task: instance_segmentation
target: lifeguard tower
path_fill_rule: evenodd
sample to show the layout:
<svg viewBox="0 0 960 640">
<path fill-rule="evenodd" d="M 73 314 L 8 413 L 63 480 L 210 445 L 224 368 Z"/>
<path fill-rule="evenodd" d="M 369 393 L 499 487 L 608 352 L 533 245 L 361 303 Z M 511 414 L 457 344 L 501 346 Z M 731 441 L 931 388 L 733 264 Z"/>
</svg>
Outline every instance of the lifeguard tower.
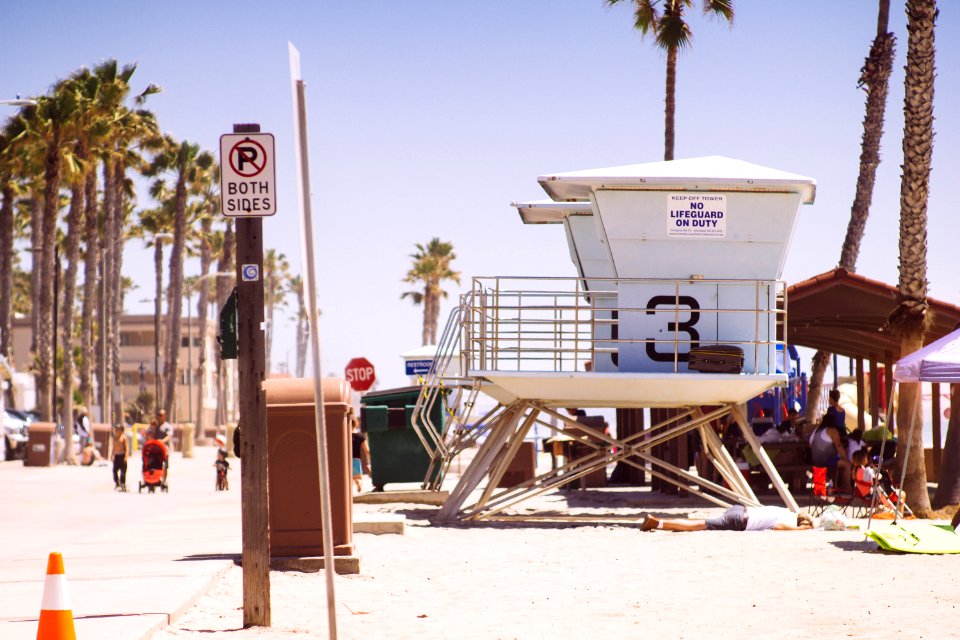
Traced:
<svg viewBox="0 0 960 640">
<path fill-rule="evenodd" d="M 563 224 L 578 278 L 477 277 L 450 317 L 412 420 L 434 461 L 425 486 L 437 488 L 453 457 L 472 444 L 482 443 L 442 509 L 442 517 L 472 519 L 492 517 L 531 497 L 620 461 L 723 506 L 760 504 L 710 423 L 726 416 L 737 423 L 787 507 L 799 509 L 747 422 L 741 403 L 788 380 L 776 357 L 786 334 L 786 288 L 780 278 L 800 205 L 814 202 L 814 179 L 723 157 L 705 157 L 540 176 L 538 180 L 550 200 L 514 204 L 525 224 Z M 583 441 L 593 451 L 515 487 L 497 488 L 502 477 L 534 423 Z M 674 416 L 628 437 L 614 437 L 564 414 L 565 407 L 676 408 Z M 700 435 L 702 452 L 725 482 L 717 484 L 654 456 L 653 447 L 694 431 Z M 742 349 L 745 361 L 739 373 L 704 373 L 688 369 L 690 348 L 732 344 Z M 450 418 L 442 428 L 430 424 L 429 414 L 437 401 L 445 404 Z M 480 417 L 472 413 L 480 392 L 494 398 L 498 405 Z M 468 505 L 485 478 L 489 480 L 477 500 Z"/>
</svg>

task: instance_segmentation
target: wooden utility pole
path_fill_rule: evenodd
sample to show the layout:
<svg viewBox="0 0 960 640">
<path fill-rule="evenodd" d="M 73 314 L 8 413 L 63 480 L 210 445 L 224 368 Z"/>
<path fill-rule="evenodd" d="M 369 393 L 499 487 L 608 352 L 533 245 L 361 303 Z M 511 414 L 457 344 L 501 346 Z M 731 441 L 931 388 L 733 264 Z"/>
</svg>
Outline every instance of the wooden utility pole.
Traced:
<svg viewBox="0 0 960 640">
<path fill-rule="evenodd" d="M 239 217 L 236 221 L 237 318 L 241 463 L 243 610 L 243 626 L 271 626 L 269 558 L 268 466 L 266 404 L 262 383 L 265 378 L 264 293 L 262 274 L 263 256 L 262 217 Z M 260 133 L 259 124 L 234 124 L 233 133 Z M 256 266 L 258 277 L 251 281 L 249 268 L 250 264 Z"/>
</svg>

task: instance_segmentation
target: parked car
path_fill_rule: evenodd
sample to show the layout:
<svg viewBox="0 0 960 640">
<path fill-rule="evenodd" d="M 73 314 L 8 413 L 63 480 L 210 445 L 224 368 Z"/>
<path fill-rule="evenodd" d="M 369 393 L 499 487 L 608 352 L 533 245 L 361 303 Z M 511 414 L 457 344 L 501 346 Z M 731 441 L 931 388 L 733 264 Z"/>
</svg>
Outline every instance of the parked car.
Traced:
<svg viewBox="0 0 960 640">
<path fill-rule="evenodd" d="M 4 438 L 4 460 L 22 459 L 25 455 L 27 447 L 29 424 L 32 420 L 32 416 L 24 412 L 14 409 L 6 409 L 2 415 Z"/>
</svg>

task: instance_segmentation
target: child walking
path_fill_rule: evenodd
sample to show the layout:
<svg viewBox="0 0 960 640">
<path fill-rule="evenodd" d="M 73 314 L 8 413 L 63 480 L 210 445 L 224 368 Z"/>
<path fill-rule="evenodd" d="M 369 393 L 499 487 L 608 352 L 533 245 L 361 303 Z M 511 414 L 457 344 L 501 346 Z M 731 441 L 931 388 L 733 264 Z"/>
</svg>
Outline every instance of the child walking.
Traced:
<svg viewBox="0 0 960 640">
<path fill-rule="evenodd" d="M 128 444 L 124 431 L 124 426 L 119 424 L 114 426 L 112 436 L 113 466 L 113 477 L 116 491 L 127 492 L 126 482 L 127 460 L 129 455 Z"/>
<path fill-rule="evenodd" d="M 230 465 L 226 458 L 227 453 L 225 449 L 221 448 L 218 448 L 217 457 L 215 464 L 216 470 L 216 490 L 218 491 L 229 490 L 229 485 L 227 475 Z"/>
</svg>

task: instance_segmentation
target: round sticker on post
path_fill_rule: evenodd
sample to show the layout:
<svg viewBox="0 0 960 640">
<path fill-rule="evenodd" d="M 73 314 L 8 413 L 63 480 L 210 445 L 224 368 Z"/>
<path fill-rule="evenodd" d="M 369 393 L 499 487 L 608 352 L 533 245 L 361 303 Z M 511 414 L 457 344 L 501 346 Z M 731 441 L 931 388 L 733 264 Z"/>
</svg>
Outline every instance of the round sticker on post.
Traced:
<svg viewBox="0 0 960 640">
<path fill-rule="evenodd" d="M 241 270 L 241 279 L 245 282 L 255 282 L 259 280 L 259 265 L 255 264 L 243 264 Z"/>
</svg>

